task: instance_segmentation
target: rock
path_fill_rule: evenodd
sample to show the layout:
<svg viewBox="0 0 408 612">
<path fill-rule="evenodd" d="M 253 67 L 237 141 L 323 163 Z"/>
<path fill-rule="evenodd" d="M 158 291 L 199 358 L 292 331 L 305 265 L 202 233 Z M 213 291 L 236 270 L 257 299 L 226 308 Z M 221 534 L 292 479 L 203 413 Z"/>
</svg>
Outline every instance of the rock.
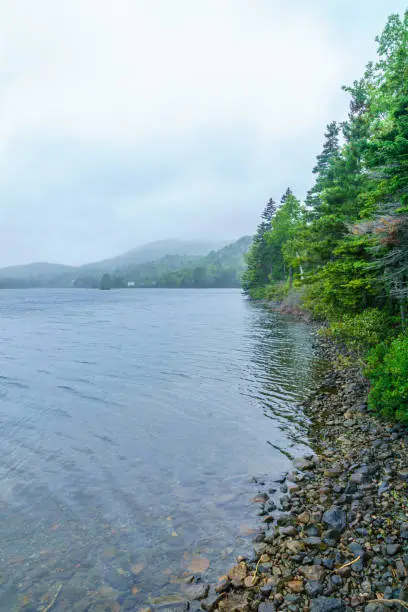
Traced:
<svg viewBox="0 0 408 612">
<path fill-rule="evenodd" d="M 310 537 L 314 537 L 319 536 L 319 529 L 314 525 L 309 525 L 305 530 L 306 535 Z"/>
<path fill-rule="evenodd" d="M 408 469 L 402 469 L 397 472 L 397 477 L 405 482 L 408 482 Z"/>
<path fill-rule="evenodd" d="M 346 606 L 344 602 L 340 599 L 333 598 L 321 596 L 314 599 L 312 599 L 310 605 L 310 612 L 346 612 Z"/>
<path fill-rule="evenodd" d="M 395 563 L 396 568 L 397 572 L 399 578 L 402 579 L 408 576 L 408 573 L 404 564 L 402 560 L 401 559 L 397 559 Z"/>
<path fill-rule="evenodd" d="M 225 597 L 225 593 L 223 593 L 219 595 L 212 596 L 205 601 L 201 603 L 201 605 L 202 609 L 208 612 L 213 612 L 224 598 Z"/>
<path fill-rule="evenodd" d="M 399 592 L 398 598 L 403 601 L 406 602 L 408 602 L 408 583 L 406 580 L 402 585 Z"/>
<path fill-rule="evenodd" d="M 307 525 L 310 521 L 310 513 L 307 511 L 303 511 L 297 518 L 298 522 L 304 525 Z"/>
<path fill-rule="evenodd" d="M 395 543 L 391 543 L 386 545 L 386 551 L 387 555 L 393 556 L 398 553 L 400 549 L 400 545 Z"/>
<path fill-rule="evenodd" d="M 347 523 L 347 519 L 345 511 L 337 507 L 333 507 L 325 512 L 324 513 L 322 519 L 324 524 L 330 529 L 333 529 L 338 531 L 343 532 L 346 527 Z"/>
<path fill-rule="evenodd" d="M 301 598 L 296 594 L 289 594 L 284 597 L 284 601 L 283 603 L 284 607 L 291 611 L 296 611 L 299 609 L 298 607 L 301 601 Z"/>
<path fill-rule="evenodd" d="M 158 612 L 186 612 L 189 608 L 189 603 L 181 600 L 176 602 L 175 597 L 177 596 L 169 596 L 168 601 L 164 601 L 158 605 L 154 605 L 154 610 Z"/>
<path fill-rule="evenodd" d="M 248 572 L 245 562 L 242 562 L 232 568 L 229 573 L 228 576 L 234 583 L 240 582 L 242 583 L 246 577 Z"/>
<path fill-rule="evenodd" d="M 227 579 L 223 579 L 216 585 L 214 589 L 216 593 L 222 593 L 226 591 L 230 588 L 231 584 L 229 580 Z"/>
<path fill-rule="evenodd" d="M 184 592 L 188 600 L 192 601 L 205 599 L 207 597 L 209 590 L 209 585 L 201 584 L 192 584 L 184 588 Z"/>
<path fill-rule="evenodd" d="M 272 590 L 272 585 L 268 584 L 264 585 L 262 585 L 259 590 L 260 592 L 263 596 L 268 597 L 270 594 Z"/>
<path fill-rule="evenodd" d="M 293 593 L 299 593 L 303 592 L 304 588 L 302 580 L 294 579 L 296 580 L 292 580 L 287 583 L 287 588 Z"/>
<path fill-rule="evenodd" d="M 258 611 L 259 612 L 275 612 L 276 608 L 274 604 L 271 602 L 262 602 L 259 604 Z"/>
<path fill-rule="evenodd" d="M 314 581 L 318 581 L 322 580 L 325 574 L 325 570 L 322 566 L 318 565 L 305 565 L 298 570 L 309 580 Z"/>
<path fill-rule="evenodd" d="M 227 598 L 221 600 L 218 605 L 220 610 L 224 610 L 227 612 L 247 612 L 249 608 L 248 601 L 248 591 L 231 592 Z"/>
<path fill-rule="evenodd" d="M 321 546 L 322 542 L 321 538 L 316 536 L 311 536 L 304 539 L 306 546 L 314 548 L 319 547 Z"/>
<path fill-rule="evenodd" d="M 331 558 L 326 558 L 323 560 L 323 564 L 326 569 L 333 570 L 335 564 L 333 559 Z"/>
<path fill-rule="evenodd" d="M 336 574 L 333 574 L 330 578 L 331 581 L 334 586 L 337 587 L 341 586 L 343 582 L 342 577 Z"/>
<path fill-rule="evenodd" d="M 322 582 L 318 581 L 307 581 L 305 587 L 307 594 L 312 598 L 314 598 L 323 593 L 323 586 Z"/>
<path fill-rule="evenodd" d="M 323 540 L 326 543 L 330 546 L 333 546 L 340 540 L 341 536 L 341 532 L 335 529 L 328 529 L 322 534 Z"/>
<path fill-rule="evenodd" d="M 244 584 L 246 588 L 250 588 L 254 586 L 259 582 L 259 578 L 251 574 L 252 575 L 248 575 L 244 580 Z"/>
<path fill-rule="evenodd" d="M 332 467 L 332 468 L 325 470 L 324 471 L 324 476 L 328 478 L 334 478 L 339 476 L 342 472 L 342 468 L 340 467 Z"/>
<path fill-rule="evenodd" d="M 286 547 L 289 552 L 296 555 L 303 551 L 305 548 L 304 542 L 297 540 L 290 539 L 286 541 Z"/>
<path fill-rule="evenodd" d="M 365 551 L 361 545 L 356 542 L 353 542 L 348 545 L 348 547 L 350 551 L 354 556 L 354 558 L 360 557 L 361 559 L 365 559 L 367 555 L 366 551 Z"/>
<path fill-rule="evenodd" d="M 291 526 L 288 526 L 284 527 L 280 527 L 279 530 L 279 534 L 283 536 L 295 536 L 297 535 L 297 531 L 295 527 Z"/>
<path fill-rule="evenodd" d="M 400 528 L 400 537 L 405 540 L 408 540 L 408 523 L 402 523 L 402 524 Z"/>
<path fill-rule="evenodd" d="M 263 494 L 259 494 L 252 498 L 251 501 L 253 503 L 265 503 L 268 501 L 269 497 L 266 493 L 261 493 Z"/>
<path fill-rule="evenodd" d="M 309 460 L 305 458 L 295 458 L 293 462 L 294 467 L 300 470 L 308 470 L 313 468 L 314 467 L 313 463 Z"/>
<path fill-rule="evenodd" d="M 365 612 L 384 612 L 384 607 L 382 604 L 378 603 L 370 603 L 366 605 L 364 609 Z"/>
</svg>

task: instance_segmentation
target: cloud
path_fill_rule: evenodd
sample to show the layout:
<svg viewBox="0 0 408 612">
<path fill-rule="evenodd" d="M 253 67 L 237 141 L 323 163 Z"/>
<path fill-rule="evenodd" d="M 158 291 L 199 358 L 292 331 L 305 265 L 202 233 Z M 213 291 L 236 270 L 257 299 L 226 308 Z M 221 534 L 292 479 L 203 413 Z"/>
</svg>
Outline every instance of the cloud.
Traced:
<svg viewBox="0 0 408 612">
<path fill-rule="evenodd" d="M 71 263 L 106 256 L 148 240 L 167 237 L 234 237 L 252 231 L 264 201 L 273 193 L 277 199 L 289 182 L 301 193 L 306 188 L 325 123 L 345 111 L 345 97 L 340 90 L 341 82 L 348 81 L 356 64 L 352 49 L 361 47 L 361 32 L 347 40 L 338 33 L 338 19 L 323 1 L 311 3 L 264 0 L 115 0 L 35 0 L 5 0 L 0 10 L 0 200 L 0 219 L 3 236 L 0 242 L 0 265 L 35 259 L 50 259 Z M 366 32 L 367 47 L 375 32 Z"/>
</svg>

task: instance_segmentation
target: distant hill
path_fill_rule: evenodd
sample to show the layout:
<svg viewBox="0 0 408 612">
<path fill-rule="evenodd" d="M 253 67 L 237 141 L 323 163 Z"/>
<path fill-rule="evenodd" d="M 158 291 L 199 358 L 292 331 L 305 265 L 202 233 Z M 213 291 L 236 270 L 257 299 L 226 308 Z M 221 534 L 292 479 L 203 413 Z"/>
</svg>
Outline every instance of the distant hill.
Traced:
<svg viewBox="0 0 408 612">
<path fill-rule="evenodd" d="M 243 236 L 243 237 L 234 242 L 229 244 L 218 250 L 210 252 L 205 258 L 205 263 L 217 265 L 224 267 L 232 267 L 240 270 L 245 268 L 245 260 L 244 255 L 247 253 L 252 242 L 252 236 Z"/>
<path fill-rule="evenodd" d="M 98 286 L 103 273 L 107 273 L 130 279 L 136 276 L 142 284 L 144 279 L 156 279 L 163 273 L 185 267 L 193 267 L 199 259 L 228 245 L 227 241 L 219 243 L 199 241 L 163 240 L 150 243 L 136 248 L 115 257 L 75 267 L 45 262 L 39 262 L 16 266 L 11 266 L 0 269 L 0 287 L 91 287 Z"/>
<path fill-rule="evenodd" d="M 143 246 L 135 248 L 121 255 L 94 263 L 87 264 L 79 267 L 81 272 L 85 272 L 90 269 L 97 269 L 106 272 L 110 272 L 117 271 L 126 267 L 159 260 L 169 255 L 188 256 L 204 256 L 212 250 L 217 250 L 229 243 L 226 241 L 218 243 L 200 241 L 162 240 L 146 244 Z"/>
<path fill-rule="evenodd" d="M 48 278 L 57 276 L 57 275 L 69 273 L 69 274 L 76 273 L 76 269 L 75 267 L 58 264 L 43 262 L 36 262 L 28 264 L 15 266 L 10 266 L 0 269 L 0 277 L 3 278 L 26 279 Z"/>
</svg>

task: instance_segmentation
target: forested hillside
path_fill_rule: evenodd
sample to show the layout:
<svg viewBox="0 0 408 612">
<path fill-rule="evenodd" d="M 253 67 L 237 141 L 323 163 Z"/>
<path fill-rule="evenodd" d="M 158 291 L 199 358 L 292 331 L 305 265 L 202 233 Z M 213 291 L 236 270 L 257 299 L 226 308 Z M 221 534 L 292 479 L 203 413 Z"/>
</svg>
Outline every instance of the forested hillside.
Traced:
<svg viewBox="0 0 408 612">
<path fill-rule="evenodd" d="M 112 259 L 78 267 L 61 266 L 56 264 L 38 263 L 0 269 L 0 288 L 66 288 L 70 287 L 81 288 L 124 288 L 129 286 L 136 287 L 240 287 L 242 274 L 246 267 L 244 256 L 248 250 L 252 240 L 250 236 L 246 236 L 217 250 L 210 250 L 210 243 L 181 241 L 163 241 L 149 244 Z M 156 254 L 162 255 L 156 259 L 144 259 Z M 162 251 L 169 248 L 169 253 L 163 256 Z M 173 252 L 178 248 L 181 252 Z"/>
<path fill-rule="evenodd" d="M 278 204 L 271 199 L 265 208 L 247 259 L 248 267 L 244 275 L 243 288 L 254 299 L 282 300 L 300 304 L 319 318 L 329 322 L 329 334 L 347 342 L 366 365 L 366 372 L 372 383 L 369 399 L 370 406 L 385 415 L 408 421 L 408 336 L 406 330 L 408 287 L 408 11 L 404 16 L 392 15 L 378 39 L 378 55 L 376 61 L 368 64 L 362 77 L 344 89 L 350 96 L 348 120 L 340 123 L 333 121 L 326 128 L 323 146 L 313 171 L 316 180 L 302 203 L 288 187 Z"/>
<path fill-rule="evenodd" d="M 244 236 L 237 241 L 217 251 L 212 251 L 196 265 L 187 267 L 162 275 L 158 280 L 157 285 L 163 287 L 198 287 L 202 288 L 211 287 L 240 287 L 243 273 L 245 269 L 245 256 L 253 239 L 248 236 Z"/>
<path fill-rule="evenodd" d="M 191 256 L 169 255 L 156 261 L 147 262 L 136 266 L 129 266 L 123 269 L 118 269 L 113 275 L 105 274 L 103 278 L 103 288 L 114 288 L 127 287 L 129 282 L 136 287 L 192 288 L 229 287 L 240 287 L 243 273 L 246 267 L 245 262 L 245 256 L 252 241 L 251 237 L 245 236 L 217 251 L 212 251 L 204 257 Z M 86 282 L 95 284 L 95 280 L 78 278 L 75 286 L 86 286 Z"/>
</svg>

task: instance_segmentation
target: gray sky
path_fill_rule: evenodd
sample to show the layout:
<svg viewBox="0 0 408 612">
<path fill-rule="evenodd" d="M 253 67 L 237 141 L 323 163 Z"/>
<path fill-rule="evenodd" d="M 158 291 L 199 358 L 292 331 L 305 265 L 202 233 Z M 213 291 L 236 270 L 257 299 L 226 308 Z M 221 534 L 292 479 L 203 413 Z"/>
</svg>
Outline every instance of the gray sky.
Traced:
<svg viewBox="0 0 408 612">
<path fill-rule="evenodd" d="M 314 159 L 319 152 L 326 123 L 345 117 L 348 101 L 340 86 L 360 77 L 367 61 L 375 58 L 374 36 L 380 32 L 389 13 L 404 11 L 405 0 L 139 0 L 1 0 L 0 15 L 0 266 L 43 260 L 74 264 L 114 255 L 148 241 L 165 238 L 232 239 L 254 231 L 264 202 L 271 196 L 278 199 L 289 184 L 300 197 L 311 184 Z"/>
</svg>

